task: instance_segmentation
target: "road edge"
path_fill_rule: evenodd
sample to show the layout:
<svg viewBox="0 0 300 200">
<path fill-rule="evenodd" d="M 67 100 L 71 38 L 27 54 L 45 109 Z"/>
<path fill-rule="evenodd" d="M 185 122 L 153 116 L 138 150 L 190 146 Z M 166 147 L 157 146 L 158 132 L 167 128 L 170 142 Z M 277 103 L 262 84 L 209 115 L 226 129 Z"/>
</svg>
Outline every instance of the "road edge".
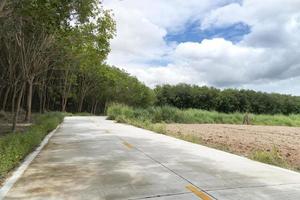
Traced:
<svg viewBox="0 0 300 200">
<path fill-rule="evenodd" d="M 106 118 L 106 120 L 111 121 L 114 123 L 123 125 L 127 126 L 131 126 L 136 128 L 148 131 L 151 134 L 157 134 L 164 135 L 164 136 L 179 140 L 196 145 L 202 146 L 202 147 L 211 149 L 215 151 L 221 152 L 223 153 L 232 155 L 239 158 L 249 160 L 253 162 L 273 168 L 279 170 L 286 172 L 296 174 L 294 175 L 299 175 L 300 173 L 300 172 L 290 169 L 270 164 L 251 159 L 247 157 L 239 155 L 229 152 L 225 151 L 215 148 L 211 147 L 201 144 L 196 143 L 178 138 L 177 138 L 173 136 L 157 132 L 147 129 L 130 124 L 124 123 L 120 123 L 115 120 L 110 120 Z"/>
<path fill-rule="evenodd" d="M 1 188 L 0 189 L 0 200 L 3 200 L 7 194 L 14 185 L 22 175 L 31 163 L 41 151 L 49 141 L 50 139 L 54 134 L 61 126 L 62 122 L 56 128 L 46 135 L 40 144 L 35 150 L 25 157 L 24 161 L 14 170 L 13 171 L 11 176 L 5 180 Z"/>
</svg>

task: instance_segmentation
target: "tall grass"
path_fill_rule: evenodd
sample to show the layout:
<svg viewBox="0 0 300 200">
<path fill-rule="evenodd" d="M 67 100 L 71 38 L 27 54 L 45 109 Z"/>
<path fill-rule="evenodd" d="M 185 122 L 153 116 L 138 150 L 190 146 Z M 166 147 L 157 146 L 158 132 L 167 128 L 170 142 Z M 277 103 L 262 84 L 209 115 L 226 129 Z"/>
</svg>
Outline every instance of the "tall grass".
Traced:
<svg viewBox="0 0 300 200">
<path fill-rule="evenodd" d="M 132 123 L 173 123 L 195 123 L 228 124 L 242 124 L 244 116 L 244 113 L 234 113 L 230 114 L 220 113 L 213 111 L 207 111 L 196 109 L 191 109 L 181 110 L 170 106 L 142 108 L 135 108 L 120 104 L 111 104 L 107 110 L 107 114 L 110 119 L 114 119 L 121 122 Z M 287 116 L 283 115 L 250 115 L 252 125 L 267 125 L 290 126 L 300 126 L 300 115 L 291 115 Z"/>
<path fill-rule="evenodd" d="M 28 154 L 37 146 L 38 146 L 45 136 L 52 130 L 56 128 L 58 124 L 62 122 L 65 114 L 57 112 L 52 112 L 45 114 L 36 116 L 34 125 L 30 126 L 25 132 L 19 133 L 14 133 L 8 134 L 0 138 L 0 179 L 4 177 L 7 172 L 13 168 Z"/>
</svg>

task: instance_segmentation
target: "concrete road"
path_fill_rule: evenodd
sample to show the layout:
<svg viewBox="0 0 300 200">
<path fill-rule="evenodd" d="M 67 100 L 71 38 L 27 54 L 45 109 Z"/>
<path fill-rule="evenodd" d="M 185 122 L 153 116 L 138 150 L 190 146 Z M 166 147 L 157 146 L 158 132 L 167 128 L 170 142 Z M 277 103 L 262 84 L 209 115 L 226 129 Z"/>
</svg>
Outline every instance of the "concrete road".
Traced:
<svg viewBox="0 0 300 200">
<path fill-rule="evenodd" d="M 140 199 L 167 200 L 208 200 L 212 199 L 227 200 L 300 200 L 300 174 L 295 172 L 267 165 L 224 152 L 180 140 L 127 125 L 117 124 L 102 117 L 67 117 L 62 125 L 8 193 L 6 199 L 72 199 L 123 200 L 127 199 L 134 200 Z"/>
</svg>

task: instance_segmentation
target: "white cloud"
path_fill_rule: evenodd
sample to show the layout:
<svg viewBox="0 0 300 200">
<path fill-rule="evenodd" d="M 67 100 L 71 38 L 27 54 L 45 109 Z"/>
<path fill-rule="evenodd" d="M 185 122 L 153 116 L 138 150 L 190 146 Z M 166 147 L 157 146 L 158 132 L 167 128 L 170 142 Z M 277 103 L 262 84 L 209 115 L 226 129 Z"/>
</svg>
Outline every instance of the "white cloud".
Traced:
<svg viewBox="0 0 300 200">
<path fill-rule="evenodd" d="M 179 66 L 171 64 L 170 64 L 166 66 L 154 67 L 150 67 L 146 65 L 144 66 L 139 65 L 137 66 L 135 65 L 131 65 L 125 69 L 130 73 L 135 75 L 145 82 L 151 87 L 153 87 L 158 84 L 174 84 L 181 83 L 200 84 L 204 84 L 204 82 L 198 82 L 199 80 L 195 77 L 191 76 L 192 73 L 197 74 L 197 73 L 194 68 L 183 66 Z"/>
<path fill-rule="evenodd" d="M 111 47 L 113 51 L 110 55 L 109 59 L 116 63 L 117 65 L 132 61 L 143 60 L 147 60 L 154 59 L 163 55 L 167 50 L 169 48 L 166 44 L 163 38 L 167 34 L 166 30 L 154 24 L 148 19 L 144 17 L 142 12 L 138 10 L 131 10 L 129 13 L 129 10 L 125 8 L 117 5 L 114 9 L 118 11 L 115 16 L 117 23 L 117 36 L 111 43 Z"/>
<path fill-rule="evenodd" d="M 201 29 L 205 29 L 213 27 L 211 26 L 218 27 L 228 26 L 230 25 L 238 22 L 242 22 L 245 21 L 246 16 L 242 9 L 241 5 L 237 3 L 234 3 L 227 5 L 217 9 L 211 11 L 203 20 L 201 24 Z M 234 10 L 234 14 L 232 14 L 233 12 Z"/>
<path fill-rule="evenodd" d="M 217 39 L 204 40 L 200 43 L 193 43 L 189 42 L 180 44 L 176 49 L 175 53 L 176 57 L 176 61 L 178 65 L 182 64 L 184 62 L 186 66 L 189 66 L 197 70 L 199 76 L 202 80 L 206 80 L 208 84 L 211 84 L 219 86 L 225 86 L 243 83 L 248 82 L 251 78 L 252 74 L 253 64 L 258 65 L 262 60 L 264 56 L 264 50 L 253 48 L 249 48 L 235 45 L 231 42 L 225 40 L 221 38 L 215 38 Z"/>
<path fill-rule="evenodd" d="M 215 1 L 205 0 L 200 2 L 196 0 L 187 1 L 175 0 L 145 0 L 141 1 L 135 0 L 104 0 L 104 6 L 113 9 L 117 23 L 117 36 L 112 42 L 112 51 L 107 62 L 123 68 L 150 86 L 166 83 L 175 84 L 181 82 L 212 85 L 220 87 L 243 87 L 267 91 L 274 91 L 297 94 L 294 84 L 299 83 L 300 69 L 300 19 L 300 0 L 244 0 L 241 4 L 235 3 L 227 4 L 223 1 Z M 169 31 L 181 31 L 187 22 L 201 20 L 199 26 L 201 30 L 224 27 L 228 27 L 236 23 L 245 23 L 251 27 L 251 32 L 238 43 L 233 43 L 222 38 L 205 39 L 201 42 L 168 43 L 163 39 Z M 161 60 L 170 62 L 166 66 L 159 64 Z M 151 62 L 154 60 L 159 62 Z"/>
</svg>

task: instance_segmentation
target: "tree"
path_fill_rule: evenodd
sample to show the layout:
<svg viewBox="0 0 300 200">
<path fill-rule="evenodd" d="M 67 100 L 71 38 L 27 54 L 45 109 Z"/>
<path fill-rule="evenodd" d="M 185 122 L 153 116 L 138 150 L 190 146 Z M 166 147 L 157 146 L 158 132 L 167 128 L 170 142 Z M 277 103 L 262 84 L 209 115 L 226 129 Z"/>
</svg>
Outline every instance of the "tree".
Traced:
<svg viewBox="0 0 300 200">
<path fill-rule="evenodd" d="M 15 115 L 14 119 L 18 119 L 18 112 L 22 105 L 22 99 L 26 98 L 26 121 L 30 121 L 34 91 L 36 90 L 38 94 L 40 103 L 40 110 L 46 107 L 46 102 L 53 103 L 52 107 L 56 107 L 55 98 L 51 101 L 46 93 L 55 95 L 54 88 L 62 88 L 62 111 L 67 105 L 67 100 L 72 88 L 78 86 L 77 74 L 79 78 L 85 74 L 86 70 L 79 70 L 84 68 L 89 69 L 98 66 L 103 63 L 109 51 L 109 41 L 114 35 L 115 29 L 115 25 L 110 12 L 103 9 L 100 1 L 94 0 L 80 1 L 82 0 L 71 0 L 65 1 L 61 0 L 41 1 L 30 0 L 10 1 L 3 0 L 0 4 L 0 45 L 1 47 L 0 68 L 2 72 L 0 78 L 1 85 L 0 90 L 1 97 L 2 109 L 6 108 L 8 97 L 12 99 L 11 108 Z M 58 78 L 53 76 L 54 74 L 63 79 L 61 86 L 56 83 L 52 80 Z M 46 83 L 51 83 L 53 88 L 46 87 Z M 99 63 L 91 65 L 91 60 Z M 60 62 L 57 62 L 57 58 L 60 58 Z M 78 42 L 74 44 L 74 39 Z M 46 92 L 41 91 L 46 88 Z M 47 77 L 48 73 L 52 76 Z M 69 54 L 67 50 L 71 50 Z"/>
</svg>

